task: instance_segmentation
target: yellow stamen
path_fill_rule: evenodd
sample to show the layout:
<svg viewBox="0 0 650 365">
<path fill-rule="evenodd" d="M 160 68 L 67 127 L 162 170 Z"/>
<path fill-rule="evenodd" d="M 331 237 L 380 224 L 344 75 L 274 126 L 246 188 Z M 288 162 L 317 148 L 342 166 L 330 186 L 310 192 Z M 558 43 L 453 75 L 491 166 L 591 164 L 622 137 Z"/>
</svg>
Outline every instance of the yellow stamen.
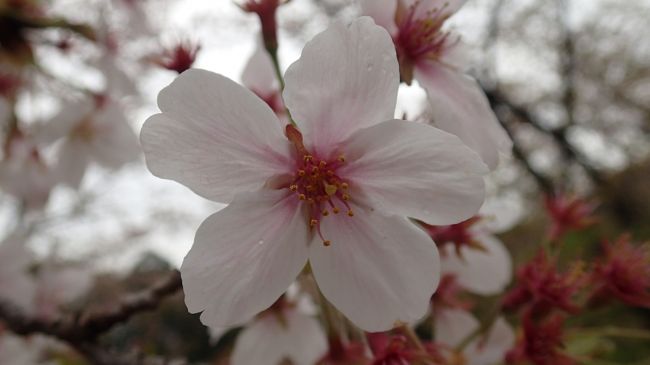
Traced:
<svg viewBox="0 0 650 365">
<path fill-rule="evenodd" d="M 336 194 L 337 190 L 337 186 L 336 185 L 332 185 L 325 183 L 324 182 L 325 191 L 328 196 L 332 196 Z"/>
<path fill-rule="evenodd" d="M 347 215 L 351 217 L 355 215 L 354 214 L 352 210 L 350 210 L 352 209 L 348 210 Z"/>
</svg>

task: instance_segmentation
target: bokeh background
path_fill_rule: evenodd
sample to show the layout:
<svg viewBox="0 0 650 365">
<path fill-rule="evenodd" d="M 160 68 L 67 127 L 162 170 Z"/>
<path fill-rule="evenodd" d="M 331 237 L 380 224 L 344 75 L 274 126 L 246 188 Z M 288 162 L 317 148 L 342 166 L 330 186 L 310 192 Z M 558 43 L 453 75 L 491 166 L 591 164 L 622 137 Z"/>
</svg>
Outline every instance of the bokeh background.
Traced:
<svg viewBox="0 0 650 365">
<path fill-rule="evenodd" d="M 480 81 L 497 115 L 514 141 L 513 156 L 488 177 L 488 202 L 510 222 L 511 229 L 501 235 L 517 263 L 531 257 L 549 223 L 543 196 L 556 192 L 580 196 L 595 204 L 598 224 L 567 237 L 562 256 L 567 263 L 577 257 L 588 258 L 598 250 L 600 241 L 627 233 L 636 241 L 650 240 L 650 1 L 580 0 L 471 0 L 449 22 L 471 48 L 471 74 Z M 147 117 L 157 112 L 156 99 L 158 92 L 178 75 L 156 62 L 157 57 L 181 43 L 199 46 L 194 65 L 239 80 L 247 60 L 260 42 L 258 19 L 228 0 L 78 0 L 22 1 L 0 0 L 0 81 L 17 74 L 22 83 L 12 102 L 20 127 L 35 133 L 51 122 L 68 102 L 82 98 L 86 92 L 125 88 L 117 100 L 136 134 Z M 202 219 L 223 206 L 202 199 L 180 184 L 152 177 L 141 156 L 115 170 L 91 163 L 79 189 L 54 184 L 43 207 L 28 210 L 22 198 L 6 188 L 8 173 L 0 174 L 0 240 L 12 236 L 18 229 L 39 258 L 82 267 L 90 281 L 85 294 L 69 305 L 76 308 L 111 303 L 152 283 L 162 273 L 179 266 Z M 232 342 L 235 330 L 215 345 L 195 316 L 188 315 L 179 295 L 165 301 L 157 311 L 139 317 L 113 330 L 101 340 L 127 352 L 137 347 L 138 351 L 168 357 L 184 356 L 190 361 L 217 361 Z M 278 10 L 280 61 L 284 69 L 298 58 L 303 44 L 333 21 L 349 21 L 360 13 L 353 0 L 293 0 Z M 650 364 L 650 341 L 644 338 L 628 342 L 597 343 L 607 360 L 593 364 Z M 416 83 L 401 86 L 396 116 L 414 119 L 427 117 L 426 94 Z M 649 311 L 620 308 L 594 314 L 588 321 L 613 321 L 650 329 Z M 40 19 L 65 19 L 68 25 L 34 24 L 15 26 L 16 9 L 20 2 L 39 9 L 32 17 Z M 38 146 L 44 165 L 57 166 L 56 144 Z M 28 46 L 16 46 L 9 38 L 18 31 Z M 61 362 L 70 365 L 84 362 L 71 354 Z M 15 60 L 23 51 L 30 60 Z M 2 128 L 7 139 L 8 120 Z M 574 346 L 596 346 L 582 343 Z"/>
</svg>

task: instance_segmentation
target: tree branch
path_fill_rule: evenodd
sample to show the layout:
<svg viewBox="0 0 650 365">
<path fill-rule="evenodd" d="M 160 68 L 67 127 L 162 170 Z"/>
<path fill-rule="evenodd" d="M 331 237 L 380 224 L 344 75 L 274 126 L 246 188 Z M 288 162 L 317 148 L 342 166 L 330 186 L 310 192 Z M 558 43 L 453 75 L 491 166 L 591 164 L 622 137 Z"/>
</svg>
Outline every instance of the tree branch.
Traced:
<svg viewBox="0 0 650 365">
<path fill-rule="evenodd" d="M 19 335 L 29 335 L 38 333 L 55 337 L 66 342 L 87 356 L 94 358 L 98 351 L 94 344 L 97 338 L 108 331 L 117 324 L 125 322 L 133 316 L 144 311 L 155 309 L 163 299 L 179 291 L 183 287 L 179 270 L 173 270 L 164 279 L 145 290 L 124 300 L 114 309 L 107 311 L 98 311 L 78 314 L 66 317 L 60 320 L 52 321 L 27 316 L 22 311 L 7 303 L 0 303 L 0 320 L 13 332 Z"/>
</svg>

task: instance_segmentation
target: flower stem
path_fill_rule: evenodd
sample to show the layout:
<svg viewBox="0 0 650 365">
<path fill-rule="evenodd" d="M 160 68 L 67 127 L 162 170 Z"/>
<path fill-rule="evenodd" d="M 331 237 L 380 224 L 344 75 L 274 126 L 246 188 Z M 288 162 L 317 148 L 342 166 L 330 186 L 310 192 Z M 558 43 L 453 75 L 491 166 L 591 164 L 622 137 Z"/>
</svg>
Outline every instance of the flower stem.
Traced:
<svg viewBox="0 0 650 365">
<path fill-rule="evenodd" d="M 285 86 L 284 80 L 280 66 L 279 62 L 278 53 L 278 46 L 266 46 L 265 48 L 271 59 L 276 76 L 280 86 L 280 94 L 283 99 L 283 93 Z M 285 103 L 284 104 L 284 100 L 283 103 L 288 120 L 293 126 L 297 126 L 291 115 L 291 114 Z"/>
<path fill-rule="evenodd" d="M 400 327 L 400 331 L 404 334 L 412 345 L 419 350 L 423 352 L 426 352 L 424 347 L 419 337 L 415 332 L 409 325 L 405 324 Z"/>
</svg>

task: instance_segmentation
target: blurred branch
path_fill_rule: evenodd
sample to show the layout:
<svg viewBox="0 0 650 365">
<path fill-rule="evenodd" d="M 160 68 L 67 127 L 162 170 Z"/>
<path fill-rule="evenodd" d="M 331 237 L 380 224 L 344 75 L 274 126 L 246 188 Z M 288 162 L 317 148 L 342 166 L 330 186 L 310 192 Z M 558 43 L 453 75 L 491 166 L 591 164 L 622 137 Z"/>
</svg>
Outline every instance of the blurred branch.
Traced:
<svg viewBox="0 0 650 365">
<path fill-rule="evenodd" d="M 604 184 L 604 180 L 600 173 L 581 155 L 570 142 L 567 135 L 568 127 L 566 126 L 554 129 L 550 129 L 546 127 L 530 112 L 525 108 L 512 103 L 508 98 L 497 90 L 484 90 L 493 108 L 504 108 L 514 115 L 516 120 L 528 124 L 541 132 L 551 136 L 560 148 L 566 157 L 580 165 L 587 173 L 594 182 L 600 185 Z"/>
<path fill-rule="evenodd" d="M 516 139 L 512 130 L 512 127 L 499 116 L 498 120 L 514 144 L 512 146 L 514 156 L 522 163 L 526 170 L 535 180 L 540 188 L 547 194 L 553 194 L 554 189 L 552 181 L 534 168 L 531 165 L 525 153 Z M 497 109 L 497 106 L 488 93 L 488 98 L 493 109 Z"/>
<path fill-rule="evenodd" d="M 68 343 L 84 354 L 94 359 L 98 363 L 103 363 L 97 359 L 98 351 L 93 344 L 99 336 L 106 332 L 116 325 L 125 322 L 135 315 L 142 312 L 155 309 L 163 299 L 178 292 L 182 287 L 181 277 L 178 270 L 173 270 L 165 278 L 148 289 L 121 301 L 121 303 L 111 310 L 83 313 L 71 316 L 55 321 L 51 321 L 28 316 L 17 308 L 5 303 L 0 303 L 0 318 L 12 332 L 21 335 L 29 335 L 38 333 L 55 337 Z M 129 362 L 129 364 L 140 364 L 137 362 Z M 113 360 L 110 364 L 117 364 Z"/>
</svg>

